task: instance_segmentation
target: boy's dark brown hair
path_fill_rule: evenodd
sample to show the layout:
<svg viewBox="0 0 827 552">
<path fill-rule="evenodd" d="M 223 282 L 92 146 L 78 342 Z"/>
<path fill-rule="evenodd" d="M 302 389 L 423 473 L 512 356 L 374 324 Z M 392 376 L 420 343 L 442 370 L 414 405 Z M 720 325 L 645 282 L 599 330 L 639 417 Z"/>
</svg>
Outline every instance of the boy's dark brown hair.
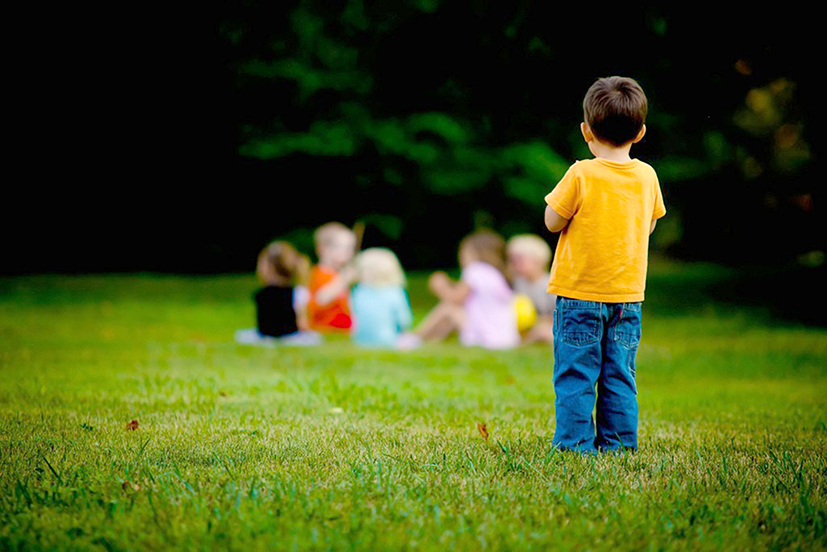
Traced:
<svg viewBox="0 0 827 552">
<path fill-rule="evenodd" d="M 621 146 L 635 139 L 644 124 L 648 109 L 648 101 L 640 85 L 631 78 L 615 76 L 599 79 L 588 89 L 583 102 L 584 119 L 597 139 L 607 142 L 617 147 Z"/>
<path fill-rule="evenodd" d="M 506 241 L 498 234 L 489 230 L 479 230 L 463 238 L 460 244 L 460 249 L 468 247 L 475 253 L 478 260 L 490 264 L 499 270 L 504 273 L 506 266 Z"/>
</svg>

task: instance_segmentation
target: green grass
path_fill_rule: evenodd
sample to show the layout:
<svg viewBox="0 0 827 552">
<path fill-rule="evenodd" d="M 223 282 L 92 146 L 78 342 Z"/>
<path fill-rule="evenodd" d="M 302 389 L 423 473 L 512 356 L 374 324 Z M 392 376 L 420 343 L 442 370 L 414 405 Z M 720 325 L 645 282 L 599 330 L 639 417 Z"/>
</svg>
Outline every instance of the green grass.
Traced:
<svg viewBox="0 0 827 552">
<path fill-rule="evenodd" d="M 406 353 L 361 351 L 341 337 L 315 349 L 266 349 L 234 345 L 233 330 L 252 325 L 254 279 L 249 276 L 191 277 L 149 275 L 39 276 L 0 279 L 0 549 L 220 549 L 361 550 L 410 549 L 467 550 L 661 550 L 808 550 L 827 549 L 827 330 L 777 320 L 768 308 L 714 300 L 709 290 L 734 278 L 733 272 L 709 266 L 658 261 L 652 265 L 637 372 L 641 415 L 640 450 L 634 455 L 587 457 L 550 451 L 554 427 L 551 348 L 538 346 L 503 353 L 461 348 L 453 341 Z M 417 318 L 431 305 L 421 274 L 411 278 L 411 293 Z M 476 426 L 486 422 L 491 437 L 484 441 Z M 135 418 L 140 428 L 128 432 L 126 424 Z"/>
</svg>

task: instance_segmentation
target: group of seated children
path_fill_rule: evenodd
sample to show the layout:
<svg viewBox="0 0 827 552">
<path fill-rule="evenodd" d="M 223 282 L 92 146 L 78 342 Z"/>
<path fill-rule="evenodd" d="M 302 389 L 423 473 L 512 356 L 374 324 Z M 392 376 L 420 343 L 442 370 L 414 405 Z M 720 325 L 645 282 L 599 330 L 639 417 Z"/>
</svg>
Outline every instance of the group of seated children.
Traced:
<svg viewBox="0 0 827 552">
<path fill-rule="evenodd" d="M 395 254 L 387 248 L 371 248 L 358 252 L 357 237 L 353 230 L 335 221 L 319 227 L 313 236 L 319 263 L 311 268 L 309 259 L 284 240 L 273 242 L 260 253 L 256 273 L 264 286 L 255 293 L 257 328 L 236 331 L 236 341 L 245 344 L 272 344 L 312 345 L 321 343 L 323 334 L 347 333 L 360 346 L 411 349 L 423 342 L 442 340 L 457 331 L 462 345 L 498 349 L 512 348 L 520 344 L 552 340 L 552 315 L 556 297 L 546 292 L 549 279 L 550 248 L 542 238 L 532 235 L 517 235 L 507 242 L 495 232 L 479 231 L 468 235 L 461 241 L 458 254 L 461 273 L 459 281 L 453 281 L 443 272 L 436 272 L 429 278 L 428 287 L 440 301 L 416 328 L 412 328 L 413 317 L 407 292 L 405 274 Z"/>
</svg>

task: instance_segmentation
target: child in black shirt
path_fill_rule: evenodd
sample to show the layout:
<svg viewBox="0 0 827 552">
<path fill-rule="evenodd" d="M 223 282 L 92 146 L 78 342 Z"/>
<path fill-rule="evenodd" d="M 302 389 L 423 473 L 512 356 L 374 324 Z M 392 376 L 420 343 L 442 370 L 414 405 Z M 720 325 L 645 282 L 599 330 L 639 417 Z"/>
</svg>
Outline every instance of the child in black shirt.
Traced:
<svg viewBox="0 0 827 552">
<path fill-rule="evenodd" d="M 280 343 L 306 345 L 315 344 L 320 341 L 320 336 L 316 333 L 307 330 L 306 316 L 303 311 L 306 301 L 301 292 L 307 288 L 294 285 L 305 279 L 309 268 L 309 260 L 286 241 L 275 241 L 262 250 L 258 258 L 256 273 L 259 279 L 265 285 L 253 295 L 256 306 L 257 328 L 247 330 L 239 330 L 235 336 L 236 342 L 244 344 L 275 344 L 276 338 Z"/>
</svg>

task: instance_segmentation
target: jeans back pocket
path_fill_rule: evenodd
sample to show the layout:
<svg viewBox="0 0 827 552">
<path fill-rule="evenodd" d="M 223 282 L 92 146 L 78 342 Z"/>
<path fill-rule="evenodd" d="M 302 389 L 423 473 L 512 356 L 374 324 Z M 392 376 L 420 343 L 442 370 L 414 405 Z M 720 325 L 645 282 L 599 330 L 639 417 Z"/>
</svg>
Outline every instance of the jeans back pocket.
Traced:
<svg viewBox="0 0 827 552">
<path fill-rule="evenodd" d="M 600 304 L 596 302 L 565 298 L 561 297 L 558 301 L 557 308 L 559 312 L 559 325 L 558 330 L 563 343 L 574 346 L 584 346 L 596 343 L 600 338 Z"/>
<path fill-rule="evenodd" d="M 614 329 L 614 340 L 623 347 L 632 351 L 636 351 L 640 343 L 641 337 L 641 303 L 627 303 L 623 304 L 619 319 Z"/>
</svg>

